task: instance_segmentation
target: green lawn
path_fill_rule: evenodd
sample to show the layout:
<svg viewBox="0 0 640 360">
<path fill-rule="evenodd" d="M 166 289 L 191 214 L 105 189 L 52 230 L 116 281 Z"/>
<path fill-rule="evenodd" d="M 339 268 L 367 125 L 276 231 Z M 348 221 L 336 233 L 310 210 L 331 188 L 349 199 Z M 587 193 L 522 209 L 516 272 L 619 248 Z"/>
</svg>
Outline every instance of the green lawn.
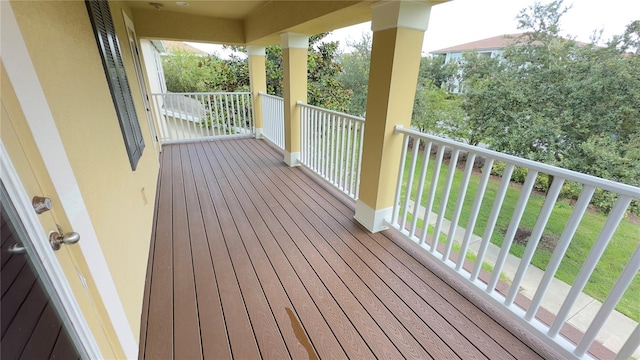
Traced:
<svg viewBox="0 0 640 360">
<path fill-rule="evenodd" d="M 640 226 L 627 219 L 623 219 L 586 286 L 584 292 L 600 301 L 604 300 L 640 242 Z M 606 214 L 588 211 L 584 216 L 568 250 L 555 277 L 569 284 L 573 282 L 606 220 Z M 518 186 L 512 184 L 509 188 L 491 241 L 499 246 L 504 242 L 504 236 L 520 193 Z M 573 209 L 572 205 L 565 201 L 558 201 L 555 206 L 544 232 L 548 238 L 557 240 L 562 232 Z M 640 322 L 640 276 L 636 275 L 616 309 L 635 320 Z M 493 179 L 489 181 L 479 215 L 473 232 L 481 236 L 484 232 L 499 185 L 499 181 Z M 521 228 L 533 229 L 545 197 L 534 192 L 530 197 L 520 224 Z M 480 174 L 474 173 L 471 177 L 459 223 L 458 225 L 465 227 L 468 221 L 470 211 L 480 180 Z M 463 177 L 463 171 L 457 168 L 445 213 L 446 219 L 451 219 Z M 553 252 L 539 246 L 532 260 L 533 265 L 544 270 Z M 441 169 L 433 211 L 437 212 L 440 206 L 443 189 L 449 167 L 444 163 Z M 526 246 L 514 243 L 509 252 L 520 257 L 523 253 Z M 416 169 L 415 183 L 412 188 L 412 199 L 415 195 L 420 171 Z M 433 157 L 429 162 L 429 169 L 427 175 L 427 183 L 431 178 L 434 162 Z M 426 206 L 428 187 L 426 183 L 421 205 Z M 407 161 L 405 172 L 405 183 L 408 176 L 410 161 Z M 423 160 L 420 152 L 418 160 L 418 168 Z M 408 153 L 408 160 L 412 155 Z"/>
</svg>

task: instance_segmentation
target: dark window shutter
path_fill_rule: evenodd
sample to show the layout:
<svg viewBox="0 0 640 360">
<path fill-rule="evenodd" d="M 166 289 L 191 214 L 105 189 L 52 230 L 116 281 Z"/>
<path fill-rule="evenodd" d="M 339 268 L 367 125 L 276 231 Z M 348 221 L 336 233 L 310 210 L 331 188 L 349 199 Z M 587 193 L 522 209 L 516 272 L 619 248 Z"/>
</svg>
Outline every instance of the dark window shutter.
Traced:
<svg viewBox="0 0 640 360">
<path fill-rule="evenodd" d="M 136 113 L 130 88 L 125 71 L 120 49 L 108 3 L 106 0 L 87 0 L 86 3 L 102 60 L 105 73 L 109 86 L 132 169 L 135 170 L 144 148 L 144 142 Z"/>
</svg>

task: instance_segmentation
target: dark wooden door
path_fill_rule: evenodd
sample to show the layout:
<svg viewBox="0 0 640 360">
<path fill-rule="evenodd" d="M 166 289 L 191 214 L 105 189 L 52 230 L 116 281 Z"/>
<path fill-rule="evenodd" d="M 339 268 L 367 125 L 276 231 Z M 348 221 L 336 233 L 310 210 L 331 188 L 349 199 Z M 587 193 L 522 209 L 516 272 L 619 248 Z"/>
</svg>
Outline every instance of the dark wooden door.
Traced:
<svg viewBox="0 0 640 360">
<path fill-rule="evenodd" d="M 40 282 L 28 259 L 26 254 L 12 253 L 9 248 L 14 244 L 22 244 L 15 227 L 21 225 L 12 223 L 7 215 L 5 204 L 6 199 L 2 199 L 1 223 L 0 234 L 1 239 L 0 254 L 1 267 L 0 276 L 1 297 L 0 304 L 1 315 L 0 319 L 1 327 L 0 356 L 1 360 L 24 359 L 34 360 L 39 359 L 79 359 L 79 356 L 62 324 L 57 312 Z"/>
</svg>

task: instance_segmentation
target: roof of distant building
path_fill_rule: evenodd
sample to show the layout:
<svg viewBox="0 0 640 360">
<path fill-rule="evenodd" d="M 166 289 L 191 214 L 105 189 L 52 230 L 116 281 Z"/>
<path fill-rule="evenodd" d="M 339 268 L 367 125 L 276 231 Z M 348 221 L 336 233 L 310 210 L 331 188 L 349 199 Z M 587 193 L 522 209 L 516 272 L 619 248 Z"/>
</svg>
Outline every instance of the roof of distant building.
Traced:
<svg viewBox="0 0 640 360">
<path fill-rule="evenodd" d="M 184 51 L 190 53 L 202 55 L 208 55 L 207 52 L 194 47 L 184 42 L 174 41 L 163 40 L 162 43 L 165 47 L 166 51 L 170 53 L 178 51 Z"/>
<path fill-rule="evenodd" d="M 437 50 L 430 52 L 433 54 L 442 54 L 454 52 L 461 52 L 475 50 L 473 51 L 492 50 L 501 49 L 515 42 L 517 38 L 524 34 L 522 33 L 515 34 L 506 34 L 479 40 L 458 45 Z"/>
</svg>

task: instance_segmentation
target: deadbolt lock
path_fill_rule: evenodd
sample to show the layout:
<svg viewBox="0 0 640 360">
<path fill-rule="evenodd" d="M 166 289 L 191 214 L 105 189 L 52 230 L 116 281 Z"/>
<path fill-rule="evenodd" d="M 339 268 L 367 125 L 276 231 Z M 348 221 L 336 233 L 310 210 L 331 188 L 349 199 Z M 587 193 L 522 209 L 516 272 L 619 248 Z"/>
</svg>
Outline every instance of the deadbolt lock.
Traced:
<svg viewBox="0 0 640 360">
<path fill-rule="evenodd" d="M 36 214 L 41 214 L 52 209 L 52 204 L 51 200 L 47 197 L 34 196 L 32 200 L 32 204 Z"/>
</svg>

